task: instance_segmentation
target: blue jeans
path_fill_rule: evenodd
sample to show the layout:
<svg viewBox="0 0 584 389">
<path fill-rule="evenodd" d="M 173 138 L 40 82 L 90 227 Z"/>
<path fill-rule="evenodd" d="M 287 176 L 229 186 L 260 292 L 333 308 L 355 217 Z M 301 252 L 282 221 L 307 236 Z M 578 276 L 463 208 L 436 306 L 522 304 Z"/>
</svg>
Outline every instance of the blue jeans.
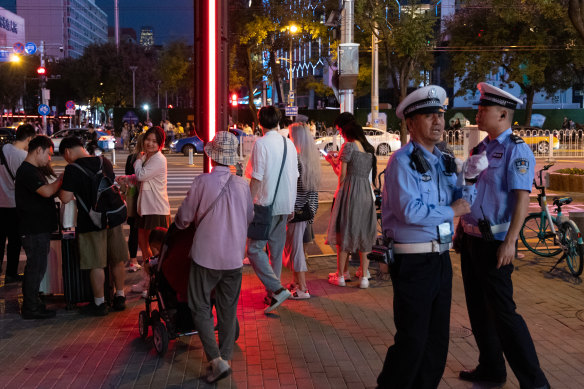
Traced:
<svg viewBox="0 0 584 389">
<path fill-rule="evenodd" d="M 264 285 L 269 294 L 282 288 L 280 278 L 282 267 L 282 256 L 286 239 L 286 229 L 287 215 L 277 215 L 272 217 L 270 232 L 268 240 L 256 240 L 248 239 L 247 248 L 247 255 L 254 270 L 260 280 Z M 265 251 L 267 245 L 269 256 Z"/>
<path fill-rule="evenodd" d="M 22 241 L 22 245 L 25 251 L 27 257 L 22 288 L 23 294 L 23 310 L 32 311 L 39 310 L 41 302 L 38 296 L 41 282 L 45 274 L 47 268 L 48 256 L 50 249 L 50 241 L 51 233 L 38 233 L 21 236 Z"/>
</svg>

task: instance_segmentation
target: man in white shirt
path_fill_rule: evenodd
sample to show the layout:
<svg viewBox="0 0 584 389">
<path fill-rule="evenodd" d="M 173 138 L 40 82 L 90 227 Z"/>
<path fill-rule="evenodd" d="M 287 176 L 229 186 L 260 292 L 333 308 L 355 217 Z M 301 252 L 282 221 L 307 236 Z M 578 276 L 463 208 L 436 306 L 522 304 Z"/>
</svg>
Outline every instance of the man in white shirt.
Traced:
<svg viewBox="0 0 584 389">
<path fill-rule="evenodd" d="M 297 187 L 298 172 L 297 163 L 297 153 L 293 143 L 288 139 L 283 137 L 278 133 L 281 114 L 277 108 L 272 106 L 262 107 L 258 113 L 258 117 L 264 136 L 256 140 L 246 171 L 246 176 L 251 179 L 250 188 L 254 204 L 268 206 L 273 203 L 273 210 L 270 231 L 268 240 L 258 240 L 248 239 L 247 250 L 247 255 L 257 275 L 266 288 L 267 294 L 265 301 L 268 306 L 264 313 L 269 313 L 290 296 L 290 292 L 281 285 L 280 278 L 282 266 L 282 255 L 286 238 L 286 223 L 289 216 L 293 213 Z M 284 154 L 284 145 L 286 145 L 287 154 L 275 200 L 274 196 Z M 264 251 L 267 245 L 270 256 Z"/>
<path fill-rule="evenodd" d="M 21 248 L 21 243 L 18 231 L 15 197 L 15 177 L 18 169 L 27 156 L 28 145 L 30 141 L 36 134 L 34 126 L 26 124 L 18 127 L 14 144 L 5 144 L 1 151 L 3 155 L 1 159 L 0 174 L 0 273 L 1 273 L 6 241 L 8 239 L 7 252 L 7 262 L 5 276 L 5 284 L 23 280 L 18 273 L 18 267 Z"/>
</svg>

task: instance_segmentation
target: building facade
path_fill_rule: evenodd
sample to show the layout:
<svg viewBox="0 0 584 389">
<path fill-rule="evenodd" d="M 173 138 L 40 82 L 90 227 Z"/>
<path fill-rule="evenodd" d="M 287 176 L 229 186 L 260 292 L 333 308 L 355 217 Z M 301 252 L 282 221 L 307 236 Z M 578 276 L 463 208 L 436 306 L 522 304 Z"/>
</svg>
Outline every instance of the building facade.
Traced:
<svg viewBox="0 0 584 389">
<path fill-rule="evenodd" d="M 86 47 L 94 43 L 107 43 L 108 33 L 107 14 L 95 4 L 95 0 L 16 0 L 16 13 L 27 21 L 26 26 L 26 39 L 38 45 L 43 41 L 45 46 L 45 57 L 57 59 L 68 57 L 78 58 L 82 55 Z"/>
<path fill-rule="evenodd" d="M 143 26 L 141 27 L 140 40 L 140 45 L 145 47 L 148 48 L 152 48 L 154 45 L 154 32 L 153 27 L 149 26 Z"/>
<path fill-rule="evenodd" d="M 23 18 L 5 9 L 0 7 L 0 62 L 8 61 L 13 50 L 13 45 L 19 42 L 24 44 L 26 39 L 25 36 L 25 22 Z"/>
</svg>

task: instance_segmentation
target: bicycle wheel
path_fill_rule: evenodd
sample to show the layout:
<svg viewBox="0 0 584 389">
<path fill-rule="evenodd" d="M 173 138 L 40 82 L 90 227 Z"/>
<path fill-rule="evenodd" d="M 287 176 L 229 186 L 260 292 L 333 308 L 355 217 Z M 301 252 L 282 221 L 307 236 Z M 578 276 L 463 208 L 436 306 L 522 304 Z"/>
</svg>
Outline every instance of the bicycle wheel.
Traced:
<svg viewBox="0 0 584 389">
<path fill-rule="evenodd" d="M 550 257 L 557 255 L 562 252 L 562 248 L 556 243 L 555 235 L 550 228 L 547 218 L 543 217 L 539 214 L 535 215 L 531 215 L 526 218 L 520 232 L 520 237 L 524 245 L 531 251 L 539 256 Z"/>
<path fill-rule="evenodd" d="M 578 244 L 578 230 L 572 221 L 566 221 L 561 225 L 562 232 L 561 237 L 563 246 L 565 246 L 565 258 L 571 273 L 576 277 L 580 276 L 583 270 L 583 264 L 584 248 L 582 244 Z"/>
</svg>

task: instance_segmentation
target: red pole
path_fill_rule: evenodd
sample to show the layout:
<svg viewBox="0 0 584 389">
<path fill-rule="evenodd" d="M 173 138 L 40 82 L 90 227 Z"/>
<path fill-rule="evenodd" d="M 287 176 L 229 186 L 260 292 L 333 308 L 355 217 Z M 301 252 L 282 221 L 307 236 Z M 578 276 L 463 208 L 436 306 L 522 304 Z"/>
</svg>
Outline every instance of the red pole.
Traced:
<svg viewBox="0 0 584 389">
<path fill-rule="evenodd" d="M 228 121 L 228 47 L 227 0 L 194 0 L 195 23 L 195 120 L 197 128 L 201 129 L 200 133 L 205 143 L 212 139 L 218 130 L 226 130 Z M 204 159 L 204 172 L 210 172 L 210 161 L 205 154 Z"/>
</svg>

